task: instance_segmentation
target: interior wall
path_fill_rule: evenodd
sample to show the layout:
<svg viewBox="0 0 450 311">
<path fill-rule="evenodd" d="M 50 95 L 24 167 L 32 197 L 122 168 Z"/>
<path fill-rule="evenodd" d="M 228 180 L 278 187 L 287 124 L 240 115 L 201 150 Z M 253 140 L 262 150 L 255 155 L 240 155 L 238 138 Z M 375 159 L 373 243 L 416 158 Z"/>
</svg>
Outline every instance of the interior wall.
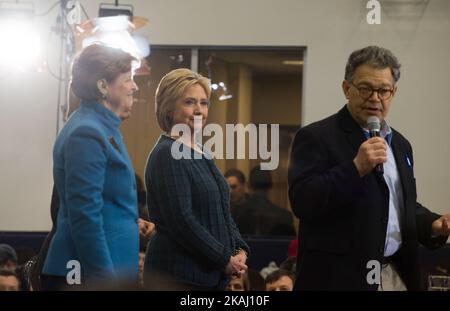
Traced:
<svg viewBox="0 0 450 311">
<path fill-rule="evenodd" d="M 419 200 L 432 210 L 440 213 L 449 212 L 450 191 L 450 171 L 446 165 L 450 147 L 445 134 L 450 131 L 448 93 L 450 67 L 450 0 L 430 0 L 425 8 L 407 1 L 399 1 L 382 11 L 381 25 L 367 25 L 365 1 L 359 0 L 245 0 L 192 0 L 188 1 L 170 0 L 156 0 L 148 1 L 128 0 L 134 7 L 135 14 L 149 18 L 151 24 L 138 31 L 148 35 L 152 44 L 256 46 L 306 46 L 307 50 L 304 72 L 304 100 L 301 113 L 302 123 L 307 124 L 336 112 L 345 102 L 340 87 L 347 57 L 355 49 L 374 44 L 389 48 L 397 55 L 403 66 L 398 92 L 388 119 L 391 125 L 406 135 L 414 146 L 415 166 Z M 47 72 L 40 74 L 2 73 L 0 83 L 1 168 L 0 183 L 0 230 L 48 230 L 50 226 L 49 205 L 52 181 L 51 174 L 52 167 L 51 154 L 55 136 L 57 83 Z M 39 19 L 43 38 L 47 38 L 50 27 L 54 25 L 55 13 Z M 49 40 L 50 63 L 55 69 L 58 64 L 58 41 Z M 101 1 L 93 0 L 81 0 L 88 13 L 93 18 Z M 53 4 L 53 0 L 35 1 L 37 11 L 43 12 Z"/>
<path fill-rule="evenodd" d="M 53 182 L 52 175 L 52 148 L 56 135 L 56 130 L 58 90 L 58 81 L 49 74 L 47 69 L 42 72 L 34 71 L 6 70 L 3 66 L 0 70 L 0 206 L 0 231 L 25 230 L 48 230 L 51 222 L 49 206 Z M 59 44 L 57 35 L 50 32 L 50 26 L 55 24 L 57 10 L 53 10 L 47 15 L 35 20 L 35 30 L 40 36 L 41 46 L 49 45 L 49 49 L 43 48 L 39 56 L 42 61 L 46 61 L 49 69 L 57 76 L 59 69 Z M 45 12 L 55 1 L 36 1 L 35 6 L 37 12 Z"/>
<path fill-rule="evenodd" d="M 256 75 L 254 79 L 255 83 L 253 92 L 255 109 L 252 112 L 252 122 L 264 124 L 276 123 L 284 125 L 298 125 L 300 118 L 302 92 L 301 75 L 286 75 L 277 74 L 276 77 L 269 75 Z M 298 70 L 301 71 L 301 66 Z"/>
</svg>

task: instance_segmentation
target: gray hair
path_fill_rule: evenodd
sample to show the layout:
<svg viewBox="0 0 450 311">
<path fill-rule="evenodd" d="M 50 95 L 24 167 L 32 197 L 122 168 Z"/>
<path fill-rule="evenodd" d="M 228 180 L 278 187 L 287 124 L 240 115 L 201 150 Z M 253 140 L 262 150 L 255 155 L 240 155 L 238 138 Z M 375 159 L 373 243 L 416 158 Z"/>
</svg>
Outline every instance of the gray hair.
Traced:
<svg viewBox="0 0 450 311">
<path fill-rule="evenodd" d="M 381 69 L 390 68 L 395 83 L 399 80 L 400 76 L 400 69 L 401 65 L 395 55 L 389 50 L 381 47 L 375 46 L 370 46 L 357 50 L 351 53 L 347 62 L 345 70 L 345 80 L 351 82 L 353 78 L 355 72 L 358 67 L 365 64 L 370 66 L 374 68 Z"/>
</svg>

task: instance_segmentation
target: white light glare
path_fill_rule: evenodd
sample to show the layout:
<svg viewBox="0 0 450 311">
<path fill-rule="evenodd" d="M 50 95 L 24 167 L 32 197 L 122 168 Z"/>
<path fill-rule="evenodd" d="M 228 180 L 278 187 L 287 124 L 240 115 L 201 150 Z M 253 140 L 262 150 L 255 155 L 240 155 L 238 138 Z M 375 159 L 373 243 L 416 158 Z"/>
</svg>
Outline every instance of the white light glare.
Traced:
<svg viewBox="0 0 450 311">
<path fill-rule="evenodd" d="M 82 41 L 83 48 L 92 44 L 100 42 L 112 47 L 121 49 L 126 52 L 137 58 L 138 60 L 149 55 L 149 45 L 145 38 L 141 36 L 132 37 L 129 31 L 130 23 L 127 16 L 113 16 L 109 17 L 102 17 L 94 19 L 95 28 L 93 32 L 93 36 L 88 37 Z M 140 63 L 135 65 L 139 68 Z"/>
<path fill-rule="evenodd" d="M 227 88 L 224 82 L 219 82 L 218 84 L 214 83 L 211 84 L 211 88 L 217 95 L 219 100 L 222 101 L 233 98 L 233 96 L 232 94 L 228 92 Z"/>
<path fill-rule="evenodd" d="M 0 66 L 7 67 L 24 68 L 28 65 L 35 63 L 40 52 L 40 41 L 38 36 L 33 29 L 33 26 L 31 22 L 26 20 L 13 20 L 8 18 L 0 21 L 0 41 L 2 46 L 0 49 Z"/>
</svg>

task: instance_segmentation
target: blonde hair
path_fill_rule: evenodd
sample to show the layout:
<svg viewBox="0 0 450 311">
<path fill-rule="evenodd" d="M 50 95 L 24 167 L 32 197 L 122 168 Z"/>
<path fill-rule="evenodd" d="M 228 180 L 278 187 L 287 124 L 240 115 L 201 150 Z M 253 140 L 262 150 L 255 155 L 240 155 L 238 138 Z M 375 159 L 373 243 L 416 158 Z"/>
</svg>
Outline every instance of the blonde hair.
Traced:
<svg viewBox="0 0 450 311">
<path fill-rule="evenodd" d="M 171 71 L 162 78 L 157 88 L 155 96 L 155 109 L 157 121 L 160 128 L 166 133 L 170 132 L 173 125 L 172 114 L 174 112 L 176 103 L 184 94 L 187 88 L 193 85 L 198 84 L 204 89 L 207 96 L 209 98 L 211 94 L 210 83 L 208 79 L 197 73 L 185 68 L 179 68 Z"/>
</svg>

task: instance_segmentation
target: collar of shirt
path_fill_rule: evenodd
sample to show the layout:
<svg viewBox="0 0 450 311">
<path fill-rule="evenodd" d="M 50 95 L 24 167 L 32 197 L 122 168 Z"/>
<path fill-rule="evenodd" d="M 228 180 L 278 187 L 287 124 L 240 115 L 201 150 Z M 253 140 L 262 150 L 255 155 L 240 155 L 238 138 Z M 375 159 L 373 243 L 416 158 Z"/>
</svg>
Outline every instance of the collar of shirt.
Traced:
<svg viewBox="0 0 450 311">
<path fill-rule="evenodd" d="M 381 137 L 383 137 L 387 142 L 389 146 L 391 146 L 392 136 L 392 131 L 390 127 L 385 120 L 382 120 L 380 124 L 381 125 L 380 132 Z M 362 129 L 367 140 L 368 139 L 370 138 L 370 134 L 368 130 L 367 129 L 362 127 Z"/>
</svg>

